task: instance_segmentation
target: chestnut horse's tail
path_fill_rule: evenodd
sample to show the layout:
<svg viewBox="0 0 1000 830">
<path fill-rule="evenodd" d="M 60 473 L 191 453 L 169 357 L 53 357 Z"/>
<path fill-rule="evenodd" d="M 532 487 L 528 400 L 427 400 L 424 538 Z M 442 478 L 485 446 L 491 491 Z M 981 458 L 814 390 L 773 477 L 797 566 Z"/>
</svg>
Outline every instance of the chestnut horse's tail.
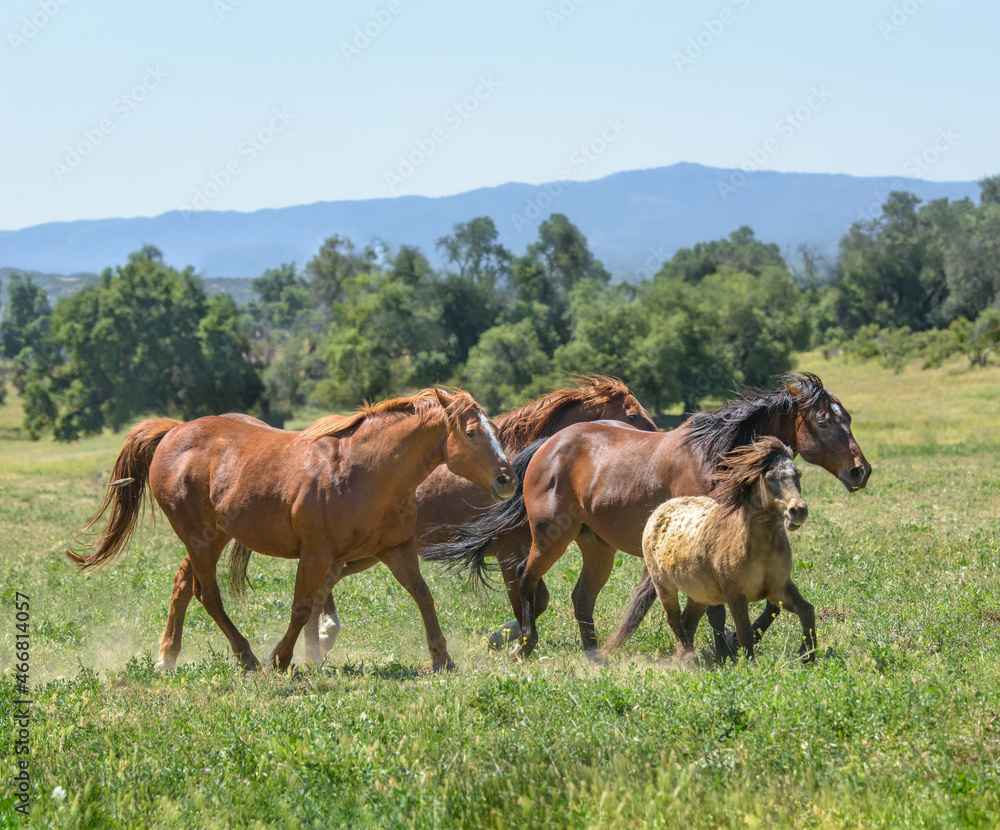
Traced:
<svg viewBox="0 0 1000 830">
<path fill-rule="evenodd" d="M 623 617 L 618 629 L 614 633 L 606 642 L 602 650 L 605 656 L 609 655 L 627 641 L 637 629 L 656 600 L 657 596 L 654 584 L 648 570 L 644 566 L 642 578 L 625 610 Z"/>
<path fill-rule="evenodd" d="M 144 502 L 149 470 L 155 450 L 167 432 L 183 422 L 165 418 L 155 418 L 141 422 L 129 432 L 112 472 L 112 480 L 102 505 L 85 529 L 90 530 L 111 507 L 111 514 L 104 532 L 97 540 L 85 545 L 82 550 L 69 550 L 66 556 L 84 570 L 99 569 L 119 555 L 128 544 L 134 534 Z"/>
<path fill-rule="evenodd" d="M 529 463 L 546 439 L 539 439 L 520 452 L 511 463 L 518 482 L 515 494 L 508 500 L 496 503 L 484 511 L 477 520 L 461 525 L 446 525 L 433 529 L 447 535 L 447 541 L 421 546 L 420 555 L 425 561 L 442 562 L 454 570 L 463 571 L 471 568 L 474 576 L 484 585 L 488 584 L 486 573 L 488 569 L 485 559 L 494 538 L 524 525 L 528 520 L 524 499 L 523 486 L 524 476 Z"/>
</svg>

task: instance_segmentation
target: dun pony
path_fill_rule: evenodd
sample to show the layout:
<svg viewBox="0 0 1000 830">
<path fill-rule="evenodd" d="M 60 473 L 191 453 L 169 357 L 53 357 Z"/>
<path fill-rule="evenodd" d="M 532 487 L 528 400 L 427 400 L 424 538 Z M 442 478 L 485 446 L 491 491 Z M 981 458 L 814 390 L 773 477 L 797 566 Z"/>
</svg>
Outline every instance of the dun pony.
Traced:
<svg viewBox="0 0 1000 830">
<path fill-rule="evenodd" d="M 764 599 L 799 616 L 804 636 L 799 652 L 807 663 L 816 657 L 815 610 L 802 597 L 791 578 L 792 556 L 786 529 L 795 530 L 807 519 L 807 508 L 800 491 L 800 473 L 793 463 L 791 450 L 775 437 L 765 437 L 725 455 L 714 472 L 712 497 L 703 496 L 672 498 L 655 509 L 644 529 L 642 548 L 646 566 L 677 642 L 678 656 L 683 659 L 692 654 L 695 629 L 709 605 L 727 604 L 734 619 L 737 638 L 747 657 L 752 659 L 756 634 L 748 614 L 748 603 Z M 682 615 L 677 590 L 686 593 L 689 601 Z"/>
</svg>

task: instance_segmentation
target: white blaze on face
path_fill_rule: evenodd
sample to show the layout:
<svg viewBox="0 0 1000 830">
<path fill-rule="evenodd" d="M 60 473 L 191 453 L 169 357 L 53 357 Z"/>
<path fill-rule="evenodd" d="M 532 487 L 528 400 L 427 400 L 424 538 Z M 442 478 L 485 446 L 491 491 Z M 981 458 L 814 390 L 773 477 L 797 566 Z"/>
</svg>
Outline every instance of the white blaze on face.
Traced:
<svg viewBox="0 0 1000 830">
<path fill-rule="evenodd" d="M 479 417 L 480 422 L 483 432 L 488 438 L 491 446 L 500 458 L 506 459 L 506 455 L 494 431 L 491 426 L 489 421 L 484 413 L 480 412 Z"/>
<path fill-rule="evenodd" d="M 839 417 L 843 417 L 843 411 L 840 405 L 836 403 L 832 403 L 831 408 L 834 414 Z"/>
</svg>

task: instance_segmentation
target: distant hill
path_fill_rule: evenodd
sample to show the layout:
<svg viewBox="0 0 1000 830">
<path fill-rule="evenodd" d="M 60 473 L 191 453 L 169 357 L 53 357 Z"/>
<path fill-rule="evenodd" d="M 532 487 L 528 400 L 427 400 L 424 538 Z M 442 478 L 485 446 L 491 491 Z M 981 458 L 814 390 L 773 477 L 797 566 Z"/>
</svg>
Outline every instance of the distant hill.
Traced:
<svg viewBox="0 0 1000 830">
<path fill-rule="evenodd" d="M 294 261 L 302 265 L 312 257 L 324 239 L 337 233 L 361 244 L 377 238 L 395 248 L 403 244 L 415 245 L 440 266 L 435 240 L 451 232 L 455 223 L 486 215 L 493 217 L 505 246 L 519 254 L 535 239 L 538 223 L 554 212 L 564 213 L 588 238 L 592 250 L 617 279 L 640 280 L 654 271 L 679 248 L 724 237 L 741 225 L 751 225 L 759 239 L 777 243 L 788 257 L 805 242 L 833 261 L 839 240 L 856 219 L 878 215 L 880 204 L 891 189 L 906 189 L 924 200 L 979 198 L 979 187 L 974 181 L 941 183 L 905 178 L 739 171 L 683 163 L 668 167 L 618 173 L 595 181 L 531 185 L 514 183 L 437 198 L 411 196 L 354 201 L 327 202 L 247 213 L 230 211 L 170 212 L 151 218 L 112 219 L 49 223 L 0 234 L 0 266 L 76 275 L 123 263 L 129 253 L 151 243 L 163 250 L 165 261 L 178 268 L 191 264 L 205 277 L 259 276 L 268 267 Z"/>
</svg>

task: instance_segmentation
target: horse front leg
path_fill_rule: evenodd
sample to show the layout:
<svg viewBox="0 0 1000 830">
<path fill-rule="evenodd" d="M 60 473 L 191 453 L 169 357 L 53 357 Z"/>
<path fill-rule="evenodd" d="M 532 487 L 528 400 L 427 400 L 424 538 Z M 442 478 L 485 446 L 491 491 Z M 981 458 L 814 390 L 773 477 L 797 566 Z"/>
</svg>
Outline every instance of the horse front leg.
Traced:
<svg viewBox="0 0 1000 830">
<path fill-rule="evenodd" d="M 433 598 L 429 589 L 420 571 L 415 539 L 412 537 L 402 545 L 379 554 L 378 558 L 387 565 L 395 578 L 410 594 L 418 606 L 423 622 L 434 671 L 453 670 L 455 666 L 447 650 L 447 644 L 439 623 Z"/>
<path fill-rule="evenodd" d="M 325 547 L 301 551 L 297 568 L 290 623 L 285 634 L 273 649 L 268 661 L 271 666 L 285 672 L 290 664 L 298 635 L 311 617 L 313 608 L 321 604 L 329 593 L 339 577 L 344 563 L 333 563 L 331 554 Z"/>
<path fill-rule="evenodd" d="M 796 585 L 789 579 L 780 591 L 778 599 L 785 608 L 799 617 L 803 632 L 802 641 L 798 652 L 804 662 L 812 662 L 816 660 L 817 640 L 815 626 L 815 614 L 814 607 L 802 597 Z"/>
</svg>

